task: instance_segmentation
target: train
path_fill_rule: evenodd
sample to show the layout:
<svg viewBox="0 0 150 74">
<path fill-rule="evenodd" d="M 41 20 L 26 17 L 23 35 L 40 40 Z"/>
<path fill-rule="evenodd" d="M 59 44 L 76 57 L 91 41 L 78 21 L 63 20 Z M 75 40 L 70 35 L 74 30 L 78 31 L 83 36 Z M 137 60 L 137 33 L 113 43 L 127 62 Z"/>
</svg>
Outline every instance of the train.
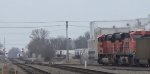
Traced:
<svg viewBox="0 0 150 74">
<path fill-rule="evenodd" d="M 109 65 L 107 64 L 114 65 L 148 65 L 149 67 L 150 63 L 150 31 L 131 31 L 129 32 L 108 34 L 102 34 L 98 35 L 97 39 L 98 41 L 97 45 L 98 57 L 98 63 L 101 64 L 105 64 Z"/>
</svg>

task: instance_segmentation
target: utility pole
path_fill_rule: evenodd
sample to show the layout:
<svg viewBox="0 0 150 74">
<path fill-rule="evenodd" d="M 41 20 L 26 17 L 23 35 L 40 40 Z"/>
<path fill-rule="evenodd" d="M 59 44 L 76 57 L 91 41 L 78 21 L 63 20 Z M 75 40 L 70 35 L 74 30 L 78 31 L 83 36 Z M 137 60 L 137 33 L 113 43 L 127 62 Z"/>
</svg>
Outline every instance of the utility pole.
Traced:
<svg viewBox="0 0 150 74">
<path fill-rule="evenodd" d="M 68 39 L 68 21 L 66 21 L 66 48 L 67 52 L 66 57 L 67 63 L 69 63 L 69 52 Z"/>
<path fill-rule="evenodd" d="M 4 55 L 5 57 L 5 35 L 4 37 L 4 50 L 3 48 Z"/>
</svg>

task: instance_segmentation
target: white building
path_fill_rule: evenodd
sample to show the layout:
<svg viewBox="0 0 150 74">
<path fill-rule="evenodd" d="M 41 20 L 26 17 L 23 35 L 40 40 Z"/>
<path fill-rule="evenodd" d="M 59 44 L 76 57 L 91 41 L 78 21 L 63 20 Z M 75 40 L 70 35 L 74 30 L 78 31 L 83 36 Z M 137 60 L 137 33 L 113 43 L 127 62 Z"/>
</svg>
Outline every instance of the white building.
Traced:
<svg viewBox="0 0 150 74">
<path fill-rule="evenodd" d="M 86 48 L 82 48 L 84 49 L 75 49 L 75 55 L 79 55 L 88 54 L 88 51 L 90 51 Z"/>
<path fill-rule="evenodd" d="M 56 55 L 67 55 L 67 50 L 56 50 Z M 69 55 L 75 55 L 75 50 L 69 50 Z"/>
</svg>

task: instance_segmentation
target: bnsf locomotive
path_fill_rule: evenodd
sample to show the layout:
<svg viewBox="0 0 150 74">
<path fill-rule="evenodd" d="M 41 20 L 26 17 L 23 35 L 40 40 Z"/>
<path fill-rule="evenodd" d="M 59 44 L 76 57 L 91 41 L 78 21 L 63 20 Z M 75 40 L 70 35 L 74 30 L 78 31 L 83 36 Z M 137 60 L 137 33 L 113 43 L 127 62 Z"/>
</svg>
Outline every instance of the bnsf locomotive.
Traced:
<svg viewBox="0 0 150 74">
<path fill-rule="evenodd" d="M 104 35 L 103 33 L 103 35 L 99 35 L 97 39 L 98 39 L 98 43 L 97 47 L 98 51 L 98 63 L 101 64 L 124 65 L 134 65 L 145 64 L 149 64 L 150 66 L 150 31 L 132 31 L 128 33 L 116 33 Z M 145 44 L 146 42 L 147 44 L 147 45 Z M 148 44 L 149 42 L 149 46 Z"/>
</svg>

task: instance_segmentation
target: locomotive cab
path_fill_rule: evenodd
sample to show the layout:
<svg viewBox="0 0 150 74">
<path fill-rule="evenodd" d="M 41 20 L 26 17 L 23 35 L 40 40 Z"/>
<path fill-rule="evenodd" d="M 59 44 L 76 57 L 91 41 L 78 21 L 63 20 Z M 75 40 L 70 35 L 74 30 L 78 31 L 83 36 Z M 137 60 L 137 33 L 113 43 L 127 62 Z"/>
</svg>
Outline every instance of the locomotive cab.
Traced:
<svg viewBox="0 0 150 74">
<path fill-rule="evenodd" d="M 99 50 L 98 59 L 98 63 L 101 64 L 110 64 L 112 59 L 112 51 L 113 47 L 112 40 L 112 34 L 107 34 L 109 35 L 104 35 L 98 38 L 98 40 L 99 46 L 98 44 L 99 48 L 98 47 Z"/>
</svg>

